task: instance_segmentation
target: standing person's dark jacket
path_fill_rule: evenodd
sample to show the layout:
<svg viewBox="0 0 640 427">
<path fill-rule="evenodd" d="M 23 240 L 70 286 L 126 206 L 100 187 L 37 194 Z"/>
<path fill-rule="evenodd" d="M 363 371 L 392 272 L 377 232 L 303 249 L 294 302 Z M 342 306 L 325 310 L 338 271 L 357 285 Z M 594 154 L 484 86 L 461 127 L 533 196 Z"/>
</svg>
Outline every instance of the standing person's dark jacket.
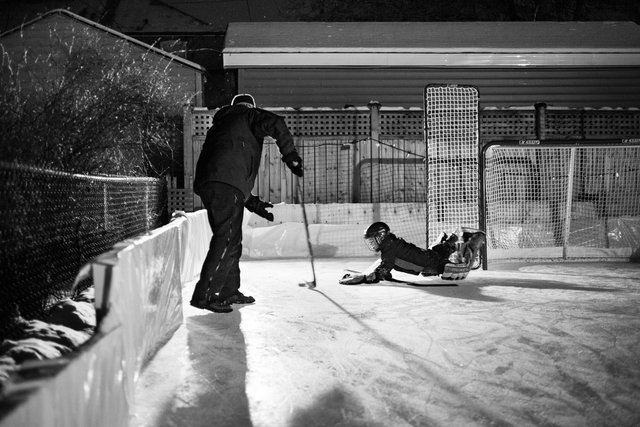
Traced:
<svg viewBox="0 0 640 427">
<path fill-rule="evenodd" d="M 215 181 L 228 184 L 240 190 L 247 201 L 250 196 L 260 164 L 264 136 L 269 136 L 275 139 L 284 160 L 288 165 L 289 159 L 299 158 L 295 149 L 292 136 L 281 117 L 271 112 L 258 108 L 251 108 L 240 104 L 224 107 L 215 114 L 212 125 L 207 134 L 196 168 L 194 184 L 194 192 L 199 195 L 202 184 Z"/>
</svg>

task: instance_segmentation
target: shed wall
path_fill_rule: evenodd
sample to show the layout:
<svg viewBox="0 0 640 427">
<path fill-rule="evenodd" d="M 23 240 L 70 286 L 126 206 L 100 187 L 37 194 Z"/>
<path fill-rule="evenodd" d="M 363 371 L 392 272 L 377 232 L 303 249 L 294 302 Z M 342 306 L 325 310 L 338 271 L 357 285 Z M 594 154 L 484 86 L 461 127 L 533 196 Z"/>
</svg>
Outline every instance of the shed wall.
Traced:
<svg viewBox="0 0 640 427">
<path fill-rule="evenodd" d="M 640 107 L 640 68 L 611 68 L 508 68 L 500 69 L 490 68 L 371 69 L 240 69 L 238 76 L 238 92 L 252 93 L 260 106 L 297 108 L 307 106 L 341 108 L 346 104 L 365 105 L 372 100 L 379 101 L 383 106 L 422 107 L 422 94 L 425 86 L 430 83 L 463 84 L 478 86 L 481 106 L 488 107 L 530 106 L 540 101 L 555 107 Z"/>
</svg>

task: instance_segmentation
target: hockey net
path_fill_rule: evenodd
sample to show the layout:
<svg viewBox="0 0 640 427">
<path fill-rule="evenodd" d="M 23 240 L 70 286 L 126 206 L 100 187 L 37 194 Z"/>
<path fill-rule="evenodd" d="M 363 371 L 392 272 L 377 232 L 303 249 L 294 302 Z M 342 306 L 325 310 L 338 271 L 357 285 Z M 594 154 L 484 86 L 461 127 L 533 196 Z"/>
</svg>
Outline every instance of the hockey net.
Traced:
<svg viewBox="0 0 640 427">
<path fill-rule="evenodd" d="M 503 141 L 487 144 L 483 149 L 481 157 L 483 196 L 481 201 L 487 236 L 487 259 L 549 259 L 637 257 L 640 246 L 640 139 L 631 140 L 573 141 Z"/>
<path fill-rule="evenodd" d="M 430 85 L 425 88 L 424 104 L 425 124 L 425 134 L 427 145 L 428 173 L 428 214 L 427 218 L 428 240 L 433 242 L 441 232 L 449 233 L 463 226 L 477 228 L 479 224 L 478 213 L 478 168 L 477 164 L 479 140 L 479 109 L 478 92 L 475 87 L 454 85 Z"/>
</svg>

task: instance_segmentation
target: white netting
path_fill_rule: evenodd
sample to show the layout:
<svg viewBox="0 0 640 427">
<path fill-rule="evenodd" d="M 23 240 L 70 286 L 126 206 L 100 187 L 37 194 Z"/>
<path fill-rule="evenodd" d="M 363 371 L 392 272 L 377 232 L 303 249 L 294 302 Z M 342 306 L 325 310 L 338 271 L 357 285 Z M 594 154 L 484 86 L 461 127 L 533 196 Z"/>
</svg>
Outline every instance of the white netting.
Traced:
<svg viewBox="0 0 640 427">
<path fill-rule="evenodd" d="M 488 149 L 485 156 L 485 196 L 489 259 L 508 258 L 607 257 L 631 257 L 640 247 L 640 147 L 627 145 L 594 147 L 542 146 L 495 146 Z"/>
<path fill-rule="evenodd" d="M 449 233 L 461 226 L 478 227 L 478 173 L 477 162 L 479 138 L 478 115 L 479 110 L 477 89 L 469 86 L 437 85 L 428 85 L 425 90 L 425 128 L 427 143 L 428 171 L 428 240 L 433 242 L 442 231 Z"/>
</svg>

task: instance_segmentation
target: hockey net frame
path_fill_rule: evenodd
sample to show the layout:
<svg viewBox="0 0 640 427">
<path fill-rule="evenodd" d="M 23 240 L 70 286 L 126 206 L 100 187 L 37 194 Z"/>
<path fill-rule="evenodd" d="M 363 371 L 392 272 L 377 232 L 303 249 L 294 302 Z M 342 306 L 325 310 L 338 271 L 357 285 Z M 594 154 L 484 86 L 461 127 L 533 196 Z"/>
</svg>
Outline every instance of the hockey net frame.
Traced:
<svg viewBox="0 0 640 427">
<path fill-rule="evenodd" d="M 487 259 L 535 259 L 558 260 L 585 259 L 630 259 L 638 257 L 640 250 L 640 138 L 627 139 L 577 140 L 521 140 L 495 141 L 485 144 L 480 155 L 480 227 L 487 231 L 487 244 L 484 249 L 483 268 L 487 269 Z"/>
<path fill-rule="evenodd" d="M 434 242 L 442 232 L 449 234 L 464 226 L 475 228 L 479 228 L 478 193 L 478 183 L 479 179 L 478 164 L 479 140 L 479 93 L 477 87 L 469 85 L 431 84 L 424 88 L 424 110 L 425 138 L 427 153 L 427 183 L 428 187 L 427 232 L 427 241 Z"/>
</svg>

